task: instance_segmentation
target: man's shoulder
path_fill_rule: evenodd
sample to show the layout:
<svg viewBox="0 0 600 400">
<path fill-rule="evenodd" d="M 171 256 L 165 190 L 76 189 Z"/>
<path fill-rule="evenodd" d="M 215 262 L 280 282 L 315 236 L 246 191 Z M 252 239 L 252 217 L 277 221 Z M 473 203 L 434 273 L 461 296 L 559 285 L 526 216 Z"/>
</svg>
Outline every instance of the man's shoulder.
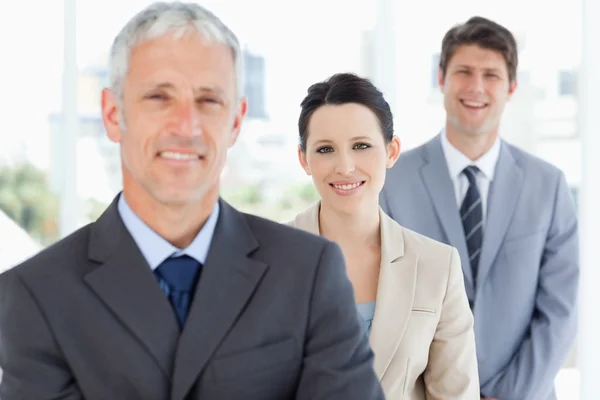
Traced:
<svg viewBox="0 0 600 400">
<path fill-rule="evenodd" d="M 34 278 L 39 279 L 45 279 L 45 277 L 56 276 L 57 272 L 63 271 L 71 265 L 74 265 L 74 261 L 85 258 L 87 251 L 89 240 L 91 223 L 81 228 L 64 238 L 45 248 L 33 256 L 3 273 L 0 276 L 16 273 L 24 279 Z"/>
<path fill-rule="evenodd" d="M 501 141 L 513 158 L 517 165 L 529 175 L 544 178 L 555 178 L 563 173 L 558 167 L 543 159 L 504 140 Z M 407 178 L 417 173 L 419 169 L 415 167 L 426 162 L 427 158 L 432 156 L 428 149 L 434 145 L 435 138 L 404 152 L 400 155 L 395 165 L 390 172 L 396 172 L 397 177 L 403 177 Z"/>
<path fill-rule="evenodd" d="M 416 163 L 422 163 L 424 159 L 424 154 L 431 141 L 428 142 L 412 148 L 401 153 L 397 161 L 396 165 L 413 165 Z"/>
<path fill-rule="evenodd" d="M 248 214 L 242 214 L 253 232 L 259 240 L 262 245 L 272 246 L 281 248 L 291 246 L 307 250 L 323 248 L 329 241 L 322 237 L 297 228 L 288 224 L 284 224 L 267 219 L 259 216 Z"/>
<path fill-rule="evenodd" d="M 525 171 L 539 175 L 540 174 L 548 176 L 555 176 L 563 173 L 557 166 L 556 166 L 538 156 L 537 156 L 510 143 L 503 141 L 504 144 L 518 165 Z"/>
<path fill-rule="evenodd" d="M 292 276 L 300 281 L 307 277 L 313 276 L 322 264 L 327 262 L 327 268 L 334 268 L 333 262 L 338 267 L 344 269 L 343 256 L 338 246 L 325 238 L 288 225 L 286 225 L 257 216 L 247 214 L 243 214 L 248 226 L 259 245 L 252 257 L 269 265 L 271 270 L 281 279 Z"/>
<path fill-rule="evenodd" d="M 429 142 L 410 149 L 401 153 L 393 167 L 387 171 L 386 178 L 387 181 L 393 180 L 396 185 L 400 184 L 403 182 L 408 184 L 416 177 L 419 175 L 420 168 L 425 162 L 425 158 L 427 150 L 426 146 L 430 143 Z"/>
</svg>

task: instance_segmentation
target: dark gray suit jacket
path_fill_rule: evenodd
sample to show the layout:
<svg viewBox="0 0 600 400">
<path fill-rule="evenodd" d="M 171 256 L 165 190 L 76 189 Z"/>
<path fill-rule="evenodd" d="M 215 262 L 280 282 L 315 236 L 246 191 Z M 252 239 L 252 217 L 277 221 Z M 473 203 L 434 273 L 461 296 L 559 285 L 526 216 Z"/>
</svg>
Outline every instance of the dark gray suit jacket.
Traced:
<svg viewBox="0 0 600 400">
<path fill-rule="evenodd" d="M 372 367 L 373 355 L 356 311 L 352 289 L 346 275 L 341 251 L 336 245 L 316 236 L 256 217 L 240 213 L 223 202 L 214 236 L 184 330 L 180 332 L 173 311 L 141 253 L 121 221 L 115 201 L 99 219 L 0 276 L 0 367 L 4 371 L 0 388 L 1 400 L 57 399 L 118 400 L 248 399 L 273 400 L 298 399 L 383 400 L 383 395 Z"/>
</svg>

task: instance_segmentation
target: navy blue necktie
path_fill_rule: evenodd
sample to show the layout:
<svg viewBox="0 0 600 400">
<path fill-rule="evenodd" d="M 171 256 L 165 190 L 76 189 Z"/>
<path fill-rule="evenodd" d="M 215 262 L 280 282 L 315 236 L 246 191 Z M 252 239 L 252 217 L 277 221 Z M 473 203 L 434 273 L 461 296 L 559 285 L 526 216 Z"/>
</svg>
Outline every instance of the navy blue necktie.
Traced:
<svg viewBox="0 0 600 400">
<path fill-rule="evenodd" d="M 473 280 L 477 281 L 478 265 L 481 253 L 483 237 L 483 209 L 482 200 L 476 182 L 476 175 L 479 169 L 474 166 L 468 166 L 463 171 L 469 182 L 469 187 L 461 207 L 460 211 L 468 252 L 470 265 L 472 270 Z"/>
<path fill-rule="evenodd" d="M 186 255 L 175 257 L 170 257 L 161 263 L 155 271 L 163 290 L 169 299 L 172 305 L 178 320 L 181 327 L 183 327 L 185 323 L 191 302 L 200 265 L 201 263 Z"/>
</svg>

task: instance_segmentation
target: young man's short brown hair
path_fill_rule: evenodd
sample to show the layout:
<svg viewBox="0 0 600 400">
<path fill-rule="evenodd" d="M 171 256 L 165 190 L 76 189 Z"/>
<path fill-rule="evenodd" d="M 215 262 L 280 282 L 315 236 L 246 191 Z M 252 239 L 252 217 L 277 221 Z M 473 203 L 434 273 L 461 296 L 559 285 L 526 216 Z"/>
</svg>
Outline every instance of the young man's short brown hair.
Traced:
<svg viewBox="0 0 600 400">
<path fill-rule="evenodd" d="M 517 44 L 513 35 L 509 30 L 497 23 L 482 17 L 477 16 L 470 18 L 467 22 L 455 26 L 448 31 L 443 39 L 439 66 L 442 72 L 443 76 L 445 76 L 448 64 L 458 47 L 465 45 L 476 45 L 485 49 L 496 50 L 502 54 L 506 63 L 510 81 L 513 82 L 516 78 L 518 62 Z"/>
</svg>

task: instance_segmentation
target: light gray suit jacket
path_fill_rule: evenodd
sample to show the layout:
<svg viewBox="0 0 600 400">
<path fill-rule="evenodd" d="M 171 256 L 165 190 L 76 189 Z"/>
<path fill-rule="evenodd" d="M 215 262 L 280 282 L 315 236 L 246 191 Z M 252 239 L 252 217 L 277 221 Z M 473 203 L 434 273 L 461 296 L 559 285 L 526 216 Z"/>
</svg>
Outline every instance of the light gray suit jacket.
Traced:
<svg viewBox="0 0 600 400">
<path fill-rule="evenodd" d="M 141 253 L 120 219 L 115 201 L 99 219 L 22 264 L 0 276 L 0 366 L 4 371 L 0 389 L 1 400 L 49 399 L 124 400 L 146 400 L 321 399 L 384 399 L 373 366 L 373 356 L 356 310 L 352 287 L 346 276 L 342 253 L 337 245 L 311 234 L 238 212 L 223 202 L 214 235 L 185 327 L 181 332 L 171 307 Z"/>
<path fill-rule="evenodd" d="M 493 397 L 503 400 L 544 400 L 556 398 L 553 382 L 569 351 L 576 333 L 576 304 L 579 274 L 578 225 L 574 204 L 563 174 L 555 167 L 503 141 L 494 178 L 489 191 L 483 244 L 477 281 L 473 280 L 467 249 L 453 186 L 438 135 L 429 142 L 402 155 L 388 174 L 380 199 L 382 207 L 391 217 L 404 226 L 434 239 L 450 244 L 458 249 L 462 262 L 466 291 L 473 308 L 481 390 L 483 397 Z"/>
</svg>

